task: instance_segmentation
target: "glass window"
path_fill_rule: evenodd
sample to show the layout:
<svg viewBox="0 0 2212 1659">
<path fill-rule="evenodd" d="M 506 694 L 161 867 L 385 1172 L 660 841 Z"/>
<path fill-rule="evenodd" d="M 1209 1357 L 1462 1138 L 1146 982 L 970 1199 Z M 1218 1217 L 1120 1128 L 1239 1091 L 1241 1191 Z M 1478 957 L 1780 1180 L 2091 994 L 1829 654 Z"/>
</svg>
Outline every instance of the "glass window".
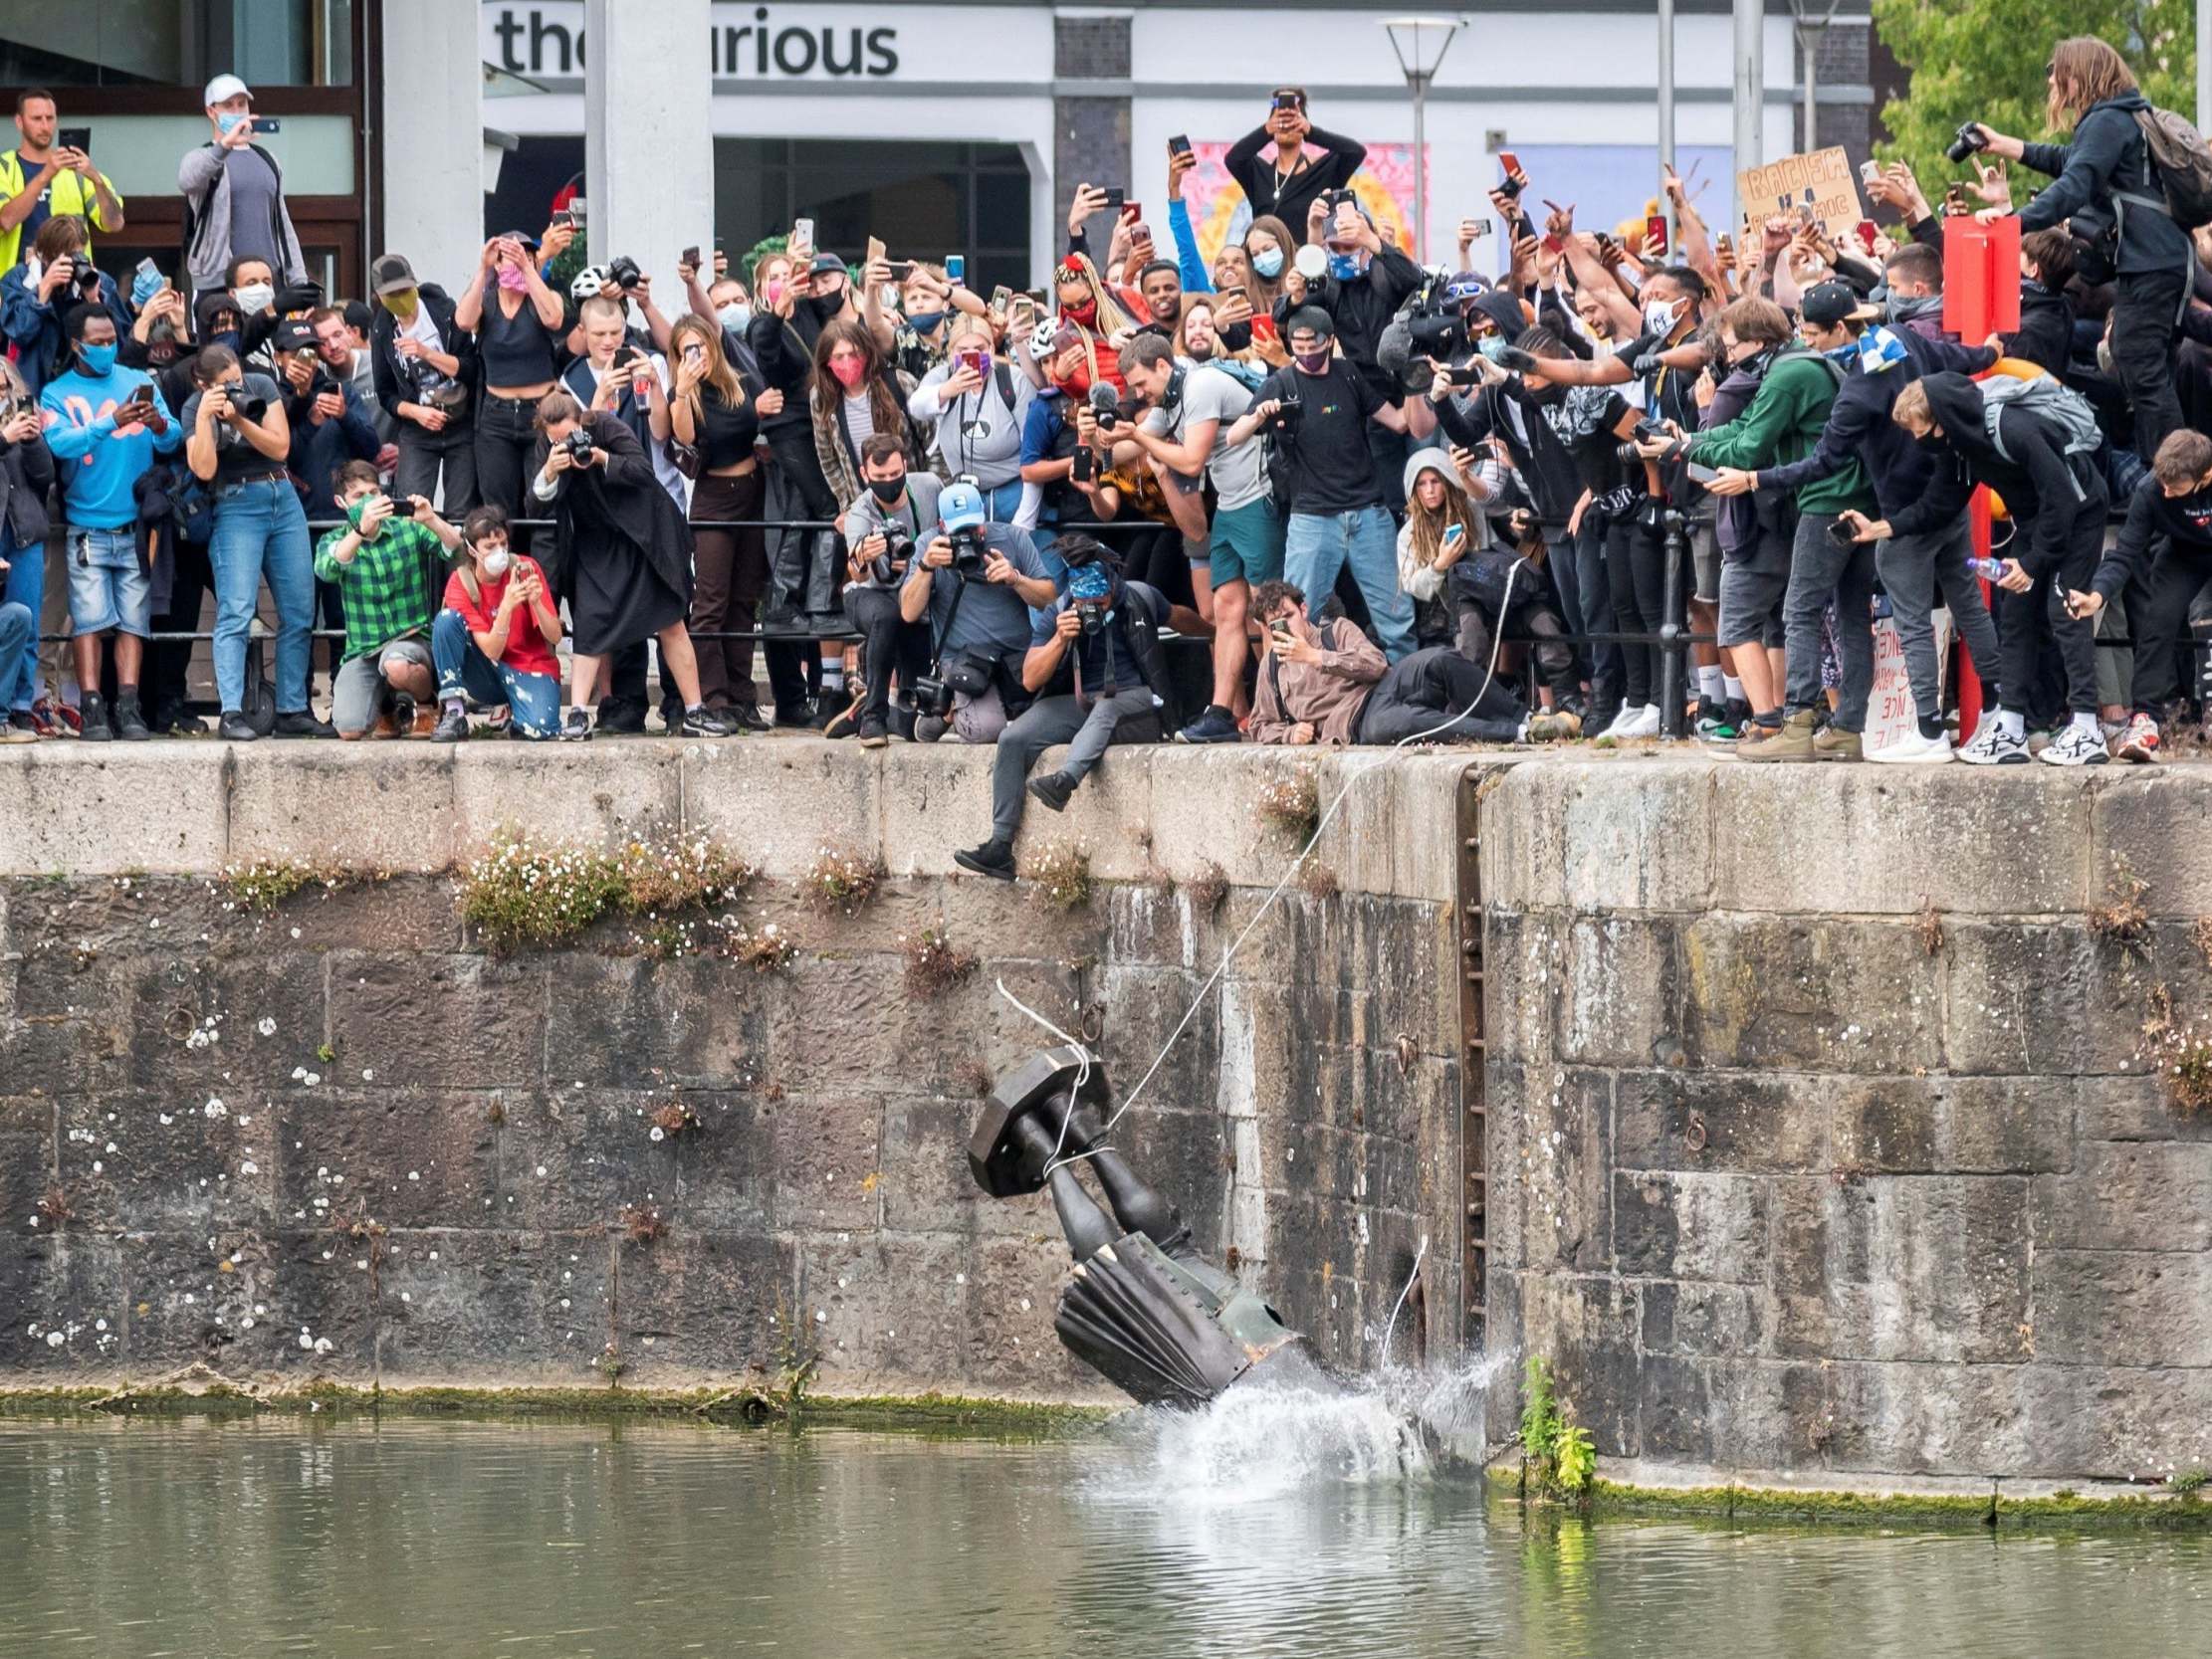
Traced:
<svg viewBox="0 0 2212 1659">
<path fill-rule="evenodd" d="M 237 73 L 253 87 L 351 86 L 354 78 L 354 0 L 211 0 L 189 7 L 176 0 L 71 0 L 65 4 L 11 6 L 6 38 L 0 38 L 0 84 L 64 87 L 201 86 L 218 73 Z"/>
</svg>

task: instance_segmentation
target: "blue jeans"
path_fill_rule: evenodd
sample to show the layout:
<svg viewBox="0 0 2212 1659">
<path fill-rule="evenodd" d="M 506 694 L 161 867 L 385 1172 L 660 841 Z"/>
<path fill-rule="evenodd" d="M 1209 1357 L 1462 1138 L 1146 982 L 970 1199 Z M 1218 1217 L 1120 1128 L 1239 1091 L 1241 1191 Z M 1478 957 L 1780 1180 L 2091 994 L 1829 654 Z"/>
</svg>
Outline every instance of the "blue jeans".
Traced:
<svg viewBox="0 0 2212 1659">
<path fill-rule="evenodd" d="M 1022 482 L 1017 478 L 995 487 L 980 487 L 984 502 L 987 520 L 995 523 L 1010 523 L 1019 508 L 1022 492 Z"/>
<path fill-rule="evenodd" d="M 212 655 L 222 710 L 237 711 L 243 708 L 246 646 L 261 583 L 266 580 L 279 612 L 273 689 L 279 714 L 304 712 L 316 591 L 310 534 L 298 496 L 285 478 L 250 480 L 218 489 L 209 551 L 217 603 Z"/>
<path fill-rule="evenodd" d="M 0 602 L 26 607 L 33 622 L 26 640 L 14 654 L 0 653 L 0 711 L 30 711 L 39 691 L 37 622 L 43 598 L 45 556 L 42 542 L 19 548 L 5 524 L 0 522 L 0 558 L 10 562 Z"/>
<path fill-rule="evenodd" d="M 433 622 L 431 640 L 440 701 L 468 696 L 486 705 L 505 703 L 512 710 L 515 726 L 536 736 L 553 736 L 559 727 L 560 690 L 556 677 L 517 671 L 504 662 L 495 664 L 476 645 L 460 612 L 442 609 Z"/>
<path fill-rule="evenodd" d="M 1413 603 L 1399 587 L 1395 530 L 1390 515 L 1379 506 L 1333 515 L 1290 514 L 1283 559 L 1285 578 L 1306 594 L 1310 614 L 1317 617 L 1334 588 L 1338 574 L 1347 563 L 1368 606 L 1374 631 L 1390 663 L 1401 661 L 1416 650 Z"/>
</svg>

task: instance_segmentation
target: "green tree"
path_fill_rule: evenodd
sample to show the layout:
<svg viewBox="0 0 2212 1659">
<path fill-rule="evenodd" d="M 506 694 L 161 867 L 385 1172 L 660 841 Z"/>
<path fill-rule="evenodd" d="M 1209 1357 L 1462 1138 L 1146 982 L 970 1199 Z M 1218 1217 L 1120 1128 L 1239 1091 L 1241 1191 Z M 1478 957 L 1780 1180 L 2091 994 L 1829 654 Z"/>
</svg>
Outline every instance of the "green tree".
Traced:
<svg viewBox="0 0 2212 1659">
<path fill-rule="evenodd" d="M 1950 179 L 1972 179 L 1971 166 L 1950 164 L 1942 153 L 1962 121 L 1977 120 L 2029 140 L 2064 136 L 2048 130 L 2045 67 L 2058 40 L 2086 34 L 2118 45 L 2153 104 L 2194 114 L 2193 0 L 1873 0 L 1871 9 L 1879 37 L 1911 76 L 1906 97 L 1886 103 L 1880 113 L 1889 139 L 1875 146 L 1879 157 L 1907 161 L 1929 200 L 1938 204 Z M 2025 202 L 2045 181 L 2031 171 L 2013 187 L 2015 202 Z"/>
</svg>

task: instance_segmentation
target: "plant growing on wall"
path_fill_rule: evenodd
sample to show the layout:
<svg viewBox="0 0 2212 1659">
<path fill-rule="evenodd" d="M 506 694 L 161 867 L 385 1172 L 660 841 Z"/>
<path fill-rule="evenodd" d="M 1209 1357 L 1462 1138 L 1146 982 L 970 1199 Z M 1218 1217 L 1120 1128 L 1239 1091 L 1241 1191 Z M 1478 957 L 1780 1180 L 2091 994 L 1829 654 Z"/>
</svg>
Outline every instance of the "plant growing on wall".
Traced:
<svg viewBox="0 0 2212 1659">
<path fill-rule="evenodd" d="M 1533 1354 L 1526 1362 L 1524 1407 L 1520 1430 L 1525 1486 L 1532 1480 L 1542 1494 L 1586 1503 L 1594 1483 L 1595 1453 L 1589 1430 L 1574 1423 L 1570 1411 L 1557 1400 L 1547 1362 Z"/>
</svg>

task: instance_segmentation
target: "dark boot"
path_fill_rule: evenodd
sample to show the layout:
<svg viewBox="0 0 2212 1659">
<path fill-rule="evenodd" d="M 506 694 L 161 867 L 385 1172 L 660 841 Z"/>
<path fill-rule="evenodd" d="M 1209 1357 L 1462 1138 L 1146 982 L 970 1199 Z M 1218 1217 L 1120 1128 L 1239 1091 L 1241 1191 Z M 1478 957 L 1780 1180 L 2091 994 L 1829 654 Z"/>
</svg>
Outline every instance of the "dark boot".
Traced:
<svg viewBox="0 0 2212 1659">
<path fill-rule="evenodd" d="M 99 694 L 88 691 L 81 696 L 80 713 L 82 724 L 78 735 L 85 741 L 107 741 L 114 739 L 114 732 L 111 727 L 105 702 Z"/>
<path fill-rule="evenodd" d="M 141 711 L 138 689 L 134 687 L 119 687 L 113 710 L 113 726 L 116 735 L 123 740 L 136 741 L 149 740 L 152 734 Z"/>
</svg>

